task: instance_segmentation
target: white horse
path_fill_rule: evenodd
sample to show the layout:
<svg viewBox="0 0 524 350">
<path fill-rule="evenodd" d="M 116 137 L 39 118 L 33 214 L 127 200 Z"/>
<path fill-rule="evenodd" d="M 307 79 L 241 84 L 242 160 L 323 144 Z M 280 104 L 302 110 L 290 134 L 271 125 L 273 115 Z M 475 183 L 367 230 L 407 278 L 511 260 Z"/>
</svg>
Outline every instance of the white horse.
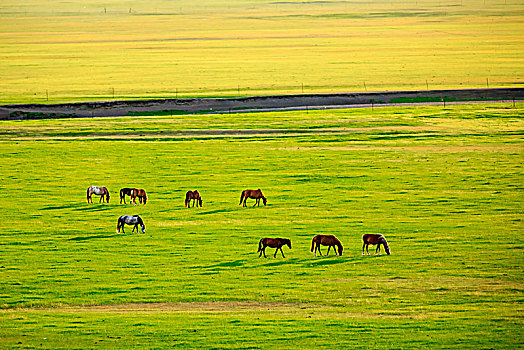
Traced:
<svg viewBox="0 0 524 350">
<path fill-rule="evenodd" d="M 106 200 L 108 204 L 109 202 L 110 197 L 108 189 L 105 187 L 90 186 L 87 190 L 87 201 L 88 203 L 92 202 L 92 196 L 93 194 L 98 195 L 102 196 L 101 197 L 99 202 L 102 202 L 104 199 L 104 195 Z"/>
<path fill-rule="evenodd" d="M 145 225 L 141 217 L 137 215 L 132 216 L 130 215 L 123 215 L 119 217 L 117 225 L 117 233 L 120 233 L 120 229 L 122 229 L 122 233 L 126 233 L 124 231 L 124 224 L 130 225 L 134 225 L 132 232 L 133 233 L 135 229 L 136 229 L 138 233 L 138 225 L 141 225 L 141 229 L 144 234 L 145 232 Z"/>
</svg>

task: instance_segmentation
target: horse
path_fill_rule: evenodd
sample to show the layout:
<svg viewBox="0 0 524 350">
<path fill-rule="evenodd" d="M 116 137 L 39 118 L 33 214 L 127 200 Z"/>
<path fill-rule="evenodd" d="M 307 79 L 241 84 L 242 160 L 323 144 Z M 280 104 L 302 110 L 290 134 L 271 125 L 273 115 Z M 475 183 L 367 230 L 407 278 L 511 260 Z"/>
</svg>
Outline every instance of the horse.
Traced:
<svg viewBox="0 0 524 350">
<path fill-rule="evenodd" d="M 131 192 L 131 199 L 136 206 L 136 197 L 140 198 L 139 199 L 139 203 L 142 204 L 143 201 L 144 206 L 147 202 L 147 198 L 148 199 L 146 192 L 144 189 L 133 189 Z"/>
<path fill-rule="evenodd" d="M 145 232 L 145 225 L 141 217 L 137 215 L 132 216 L 130 215 L 123 215 L 118 218 L 117 227 L 117 233 L 120 233 L 120 229 L 122 229 L 122 233 L 126 233 L 124 231 L 124 224 L 130 225 L 134 225 L 132 232 L 132 234 L 136 228 L 138 234 L 138 225 L 141 225 L 141 229 L 144 234 Z"/>
<path fill-rule="evenodd" d="M 103 201 L 105 195 L 105 199 L 109 204 L 110 195 L 108 189 L 105 187 L 90 186 L 87 190 L 87 202 L 89 203 L 93 203 L 92 200 L 92 196 L 93 194 L 100 195 L 101 197 L 99 203 Z"/>
<path fill-rule="evenodd" d="M 322 256 L 321 250 L 320 249 L 320 245 L 328 246 L 327 256 L 329 253 L 330 249 L 332 246 L 335 251 L 336 255 L 340 255 L 341 256 L 343 251 L 343 247 L 340 241 L 333 235 L 316 235 L 313 239 L 312 241 L 311 252 L 315 251 L 315 256 L 318 256 L 316 255 L 317 249 L 321 256 Z M 335 246 L 338 248 L 338 254 L 336 253 Z"/>
<path fill-rule="evenodd" d="M 291 250 L 291 242 L 289 239 L 281 238 L 262 238 L 259 242 L 259 247 L 257 253 L 260 252 L 259 256 L 260 258 L 263 253 L 265 258 L 266 258 L 265 252 L 265 248 L 268 246 L 272 248 L 276 248 L 276 250 L 274 256 L 276 259 L 276 255 L 279 249 L 280 249 L 281 252 L 284 259 L 285 257 L 282 250 L 282 246 L 287 245 Z"/>
<path fill-rule="evenodd" d="M 132 193 L 135 189 L 131 188 L 122 188 L 120 191 L 120 204 L 122 204 L 122 200 L 126 205 L 125 199 L 125 195 L 127 195 L 131 197 L 133 196 Z"/>
<path fill-rule="evenodd" d="M 388 255 L 390 255 L 390 249 L 388 244 L 386 240 L 382 234 L 364 234 L 362 237 L 363 243 L 362 254 L 365 255 L 364 252 L 364 248 L 366 248 L 367 254 L 370 255 L 369 252 L 368 247 L 370 244 L 373 245 L 377 245 L 376 251 L 375 252 L 375 256 L 377 253 L 381 254 L 380 250 L 380 246 L 383 245 L 385 250 Z"/>
<path fill-rule="evenodd" d="M 265 206 L 267 203 L 267 199 L 263 195 L 261 189 L 256 189 L 258 190 L 245 190 L 242 192 L 239 205 L 243 202 L 243 206 L 246 207 L 246 202 L 248 198 L 256 199 L 254 206 L 258 204 L 259 207 L 259 205 L 261 197 Z"/>
<path fill-rule="evenodd" d="M 195 202 L 196 200 L 196 205 L 202 207 L 202 200 L 200 195 L 198 191 L 196 190 L 194 191 L 189 191 L 186 193 L 185 202 L 185 207 L 189 208 L 190 206 L 190 201 L 193 200 L 193 207 L 195 206 Z"/>
</svg>

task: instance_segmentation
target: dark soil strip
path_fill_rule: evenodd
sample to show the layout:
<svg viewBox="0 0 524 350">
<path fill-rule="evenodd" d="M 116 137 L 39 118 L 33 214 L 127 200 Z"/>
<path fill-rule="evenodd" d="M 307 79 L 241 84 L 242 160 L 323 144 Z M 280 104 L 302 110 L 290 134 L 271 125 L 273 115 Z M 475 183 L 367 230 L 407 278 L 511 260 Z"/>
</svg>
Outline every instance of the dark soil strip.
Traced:
<svg viewBox="0 0 524 350">
<path fill-rule="evenodd" d="M 524 99 L 524 88 L 499 88 L 493 89 L 435 90 L 381 92 L 330 94 L 292 95 L 270 96 L 258 96 L 239 98 L 181 99 L 167 99 L 101 102 L 54 104 L 32 104 L 6 105 L 0 106 L 0 120 L 103 117 L 157 115 L 167 115 L 209 113 L 230 113 L 277 110 L 339 108 L 359 105 L 364 106 L 378 106 L 386 104 L 407 103 L 450 103 L 460 101 L 519 101 Z"/>
</svg>

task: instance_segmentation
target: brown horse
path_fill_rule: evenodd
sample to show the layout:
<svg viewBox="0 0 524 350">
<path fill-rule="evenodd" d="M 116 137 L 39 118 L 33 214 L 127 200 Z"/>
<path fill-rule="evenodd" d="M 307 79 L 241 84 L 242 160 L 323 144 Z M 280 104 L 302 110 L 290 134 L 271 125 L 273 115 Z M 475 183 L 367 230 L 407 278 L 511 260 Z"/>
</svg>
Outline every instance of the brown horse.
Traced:
<svg viewBox="0 0 524 350">
<path fill-rule="evenodd" d="M 142 204 L 143 201 L 144 206 L 147 202 L 147 198 L 148 199 L 146 192 L 144 189 L 133 189 L 131 192 L 131 199 L 136 206 L 136 200 L 137 196 L 139 199 L 139 203 Z"/>
<path fill-rule="evenodd" d="M 93 194 L 102 196 L 101 197 L 99 203 L 103 201 L 105 195 L 105 199 L 109 204 L 110 195 L 108 189 L 105 187 L 90 186 L 87 190 L 87 202 L 89 203 L 93 203 L 92 200 L 92 196 Z"/>
<path fill-rule="evenodd" d="M 377 253 L 381 254 L 380 250 L 380 246 L 383 245 L 385 250 L 388 255 L 390 255 L 390 249 L 388 244 L 386 240 L 382 234 L 365 234 L 362 236 L 363 242 L 362 254 L 365 255 L 364 252 L 364 248 L 366 248 L 367 254 L 370 255 L 369 252 L 368 247 L 370 244 L 373 245 L 377 245 L 376 251 L 375 252 L 375 256 Z"/>
<path fill-rule="evenodd" d="M 263 195 L 261 189 L 256 189 L 258 190 L 245 190 L 242 192 L 239 205 L 243 202 L 243 206 L 246 207 L 246 202 L 248 198 L 251 198 L 256 200 L 254 206 L 259 205 L 261 197 L 265 206 L 267 203 L 267 199 Z"/>
<path fill-rule="evenodd" d="M 316 255 L 317 249 L 321 256 L 322 256 L 321 250 L 320 249 L 320 245 L 328 246 L 328 248 L 327 255 L 328 255 L 331 247 L 333 247 L 334 251 L 335 251 L 336 255 L 342 255 L 343 249 L 343 247 L 340 241 L 333 235 L 316 235 L 313 239 L 312 241 L 311 252 L 315 251 L 315 256 L 318 256 Z M 338 248 L 338 254 L 336 253 L 335 246 Z"/>
<path fill-rule="evenodd" d="M 195 205 L 195 201 L 198 208 L 199 204 L 201 208 L 202 206 L 202 200 L 200 195 L 198 191 L 196 190 L 194 191 L 189 191 L 186 193 L 185 202 L 185 207 L 189 208 L 190 206 L 190 201 L 193 200 L 193 208 Z"/>
<path fill-rule="evenodd" d="M 259 247 L 257 252 L 260 252 L 259 257 L 263 254 L 266 259 L 265 250 L 265 248 L 268 246 L 272 248 L 276 248 L 276 250 L 274 256 L 276 259 L 276 255 L 279 249 L 280 249 L 281 252 L 284 259 L 285 257 L 282 250 L 282 246 L 287 245 L 291 250 L 291 242 L 289 239 L 281 238 L 262 238 L 259 242 Z"/>
</svg>

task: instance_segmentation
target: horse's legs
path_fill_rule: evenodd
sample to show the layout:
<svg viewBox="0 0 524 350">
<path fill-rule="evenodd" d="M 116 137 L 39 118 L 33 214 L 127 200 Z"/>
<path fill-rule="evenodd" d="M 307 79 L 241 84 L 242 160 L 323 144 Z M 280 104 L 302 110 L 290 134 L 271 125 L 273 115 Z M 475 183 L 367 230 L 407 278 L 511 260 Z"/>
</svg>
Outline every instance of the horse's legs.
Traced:
<svg viewBox="0 0 524 350">
<path fill-rule="evenodd" d="M 365 254 L 364 255 L 364 250 L 366 243 L 363 243 L 362 252 L 363 257 Z"/>
<path fill-rule="evenodd" d="M 280 247 L 276 250 L 280 249 L 280 250 L 282 254 L 283 258 L 285 258 L 282 248 L 283 247 Z M 276 255 L 276 252 L 275 253 Z"/>
<path fill-rule="evenodd" d="M 104 198 L 103 195 L 100 197 L 99 203 L 101 203 Z"/>
<path fill-rule="evenodd" d="M 376 255 L 378 251 L 379 255 L 381 255 L 381 253 L 380 246 L 382 245 L 378 244 L 377 245 L 376 251 L 375 254 Z"/>
<path fill-rule="evenodd" d="M 266 246 L 264 245 L 262 249 L 263 254 L 266 259 L 265 251 L 266 247 Z"/>
<path fill-rule="evenodd" d="M 255 199 L 255 205 L 254 203 L 253 207 L 257 205 L 257 203 L 258 199 Z"/>
<path fill-rule="evenodd" d="M 369 248 L 369 243 L 366 244 L 366 249 L 367 255 L 370 255 L 368 248 Z"/>
<path fill-rule="evenodd" d="M 328 249 L 326 256 L 330 255 L 329 254 L 329 250 L 330 252 L 331 244 L 330 246 L 329 244 Z"/>
</svg>

